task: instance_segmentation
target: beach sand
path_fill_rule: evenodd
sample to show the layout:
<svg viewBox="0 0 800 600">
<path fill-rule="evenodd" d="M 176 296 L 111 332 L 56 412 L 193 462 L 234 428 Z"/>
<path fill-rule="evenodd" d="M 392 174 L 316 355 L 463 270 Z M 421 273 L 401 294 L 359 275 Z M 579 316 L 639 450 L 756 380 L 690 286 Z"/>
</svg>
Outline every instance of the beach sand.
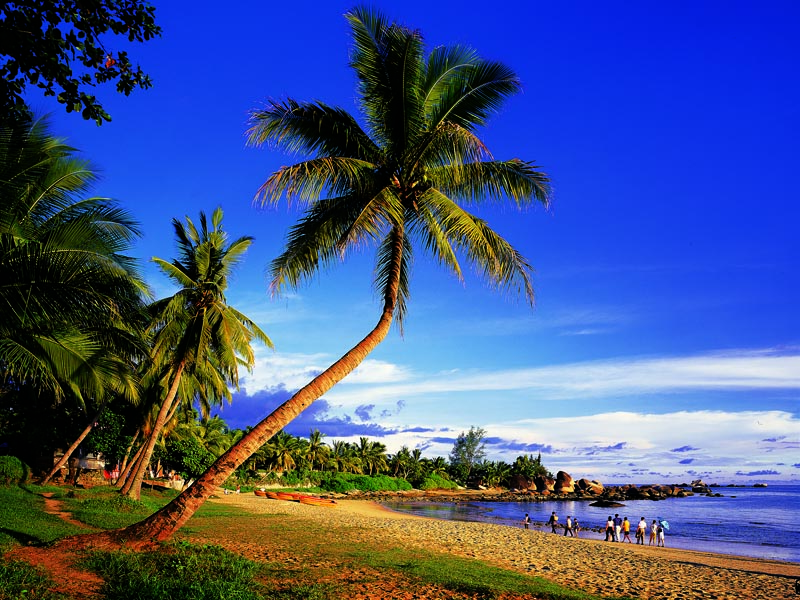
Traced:
<svg viewBox="0 0 800 600">
<path fill-rule="evenodd" d="M 219 495 L 209 502 L 238 506 L 250 512 L 273 515 L 283 514 L 323 524 L 327 529 L 348 528 L 348 539 L 370 541 L 385 540 L 388 546 L 422 548 L 480 560 L 516 571 L 544 578 L 568 587 L 602 595 L 628 596 L 645 599 L 796 599 L 795 584 L 800 575 L 800 564 L 725 555 L 687 550 L 608 543 L 596 540 L 567 538 L 540 531 L 490 524 L 436 520 L 392 511 L 374 502 L 361 500 L 343 500 L 334 508 L 309 506 L 287 501 L 266 499 L 250 494 Z"/>
</svg>

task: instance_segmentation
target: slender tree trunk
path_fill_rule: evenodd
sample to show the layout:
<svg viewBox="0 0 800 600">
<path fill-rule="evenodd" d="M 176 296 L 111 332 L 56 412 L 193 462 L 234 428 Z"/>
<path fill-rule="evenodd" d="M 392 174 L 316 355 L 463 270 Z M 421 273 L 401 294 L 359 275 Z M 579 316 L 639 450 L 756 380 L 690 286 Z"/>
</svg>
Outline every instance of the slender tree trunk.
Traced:
<svg viewBox="0 0 800 600">
<path fill-rule="evenodd" d="M 397 301 L 402 260 L 403 238 L 402 230 L 396 230 L 392 250 L 392 266 L 381 316 L 373 330 L 349 351 L 260 422 L 215 462 L 211 467 L 183 492 L 167 505 L 146 519 L 124 529 L 85 536 L 83 543 L 87 545 L 108 543 L 115 544 L 124 539 L 127 547 L 135 549 L 148 546 L 155 542 L 168 540 L 196 511 L 211 494 L 245 461 L 275 434 L 283 428 L 309 406 L 355 369 L 386 337 L 390 329 Z"/>
<path fill-rule="evenodd" d="M 145 440 L 141 446 L 139 447 L 130 464 L 128 470 L 120 480 L 122 482 L 120 485 L 120 493 L 124 495 L 128 495 L 131 489 L 136 473 L 138 473 L 141 466 L 144 453 L 147 441 Z"/>
<path fill-rule="evenodd" d="M 44 477 L 40 483 L 40 485 L 46 485 L 52 478 L 67 462 L 71 456 L 91 431 L 103 410 L 104 407 L 101 407 L 92 419 L 87 426 L 59 460 L 53 467 L 49 473 Z"/>
<path fill-rule="evenodd" d="M 113 483 L 118 484 L 122 478 L 122 474 L 126 472 L 128 465 L 129 458 L 136 441 L 141 432 L 141 426 L 136 431 L 129 445 L 126 450 L 122 463 L 119 468 L 119 473 L 115 482 Z"/>
<path fill-rule="evenodd" d="M 167 421 L 167 416 L 176 397 L 182 373 L 185 367 L 185 363 L 181 362 L 176 369 L 171 386 L 165 399 L 159 411 L 150 436 L 145 444 L 141 462 L 134 475 L 128 491 L 123 493 L 136 500 L 140 500 L 141 487 L 145 472 L 151 458 L 157 440 Z"/>
<path fill-rule="evenodd" d="M 125 469 L 121 471 L 120 475 L 117 481 L 117 486 L 121 488 L 120 490 L 124 495 L 130 487 L 130 484 L 126 489 L 125 485 L 130 483 L 129 481 L 132 475 L 132 473 L 139 461 L 144 450 L 144 444 L 142 444 L 136 451 Z"/>
</svg>

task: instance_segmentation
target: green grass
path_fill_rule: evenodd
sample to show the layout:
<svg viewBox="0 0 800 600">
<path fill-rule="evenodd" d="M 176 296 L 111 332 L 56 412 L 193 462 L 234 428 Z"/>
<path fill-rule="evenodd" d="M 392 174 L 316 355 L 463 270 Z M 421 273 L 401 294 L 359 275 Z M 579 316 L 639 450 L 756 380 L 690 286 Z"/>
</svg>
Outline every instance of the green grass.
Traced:
<svg viewBox="0 0 800 600">
<path fill-rule="evenodd" d="M 14 486 L 8 487 L 0 486 L 0 551 L 5 551 L 16 545 L 39 545 L 49 543 L 67 536 L 87 532 L 87 530 L 68 523 L 57 516 L 44 513 L 44 500 L 39 493 L 59 488 L 44 488 L 37 486 Z"/>
<path fill-rule="evenodd" d="M 84 564 L 103 578 L 105 582 L 101 591 L 106 598 L 143 600 L 182 599 L 212 600 L 221 599 L 252 600 L 273 600 L 286 599 L 325 600 L 329 597 L 323 587 L 311 585 L 295 586 L 285 590 L 273 590 L 256 579 L 265 567 L 213 545 L 194 545 L 184 542 L 165 545 L 157 551 L 133 553 L 129 552 L 92 552 Z"/>
<path fill-rule="evenodd" d="M 173 490 L 163 492 L 143 490 L 139 501 L 133 500 L 120 494 L 116 488 L 108 487 L 98 487 L 87 490 L 81 490 L 72 494 L 67 494 L 64 499 L 64 506 L 67 511 L 71 512 L 74 518 L 93 527 L 103 529 L 113 529 L 125 527 L 142 520 L 173 499 L 177 493 Z"/>
<path fill-rule="evenodd" d="M 61 600 L 66 600 L 64 595 L 49 591 L 55 583 L 39 569 L 34 567 L 23 561 L 0 561 L 0 599 Z"/>
</svg>

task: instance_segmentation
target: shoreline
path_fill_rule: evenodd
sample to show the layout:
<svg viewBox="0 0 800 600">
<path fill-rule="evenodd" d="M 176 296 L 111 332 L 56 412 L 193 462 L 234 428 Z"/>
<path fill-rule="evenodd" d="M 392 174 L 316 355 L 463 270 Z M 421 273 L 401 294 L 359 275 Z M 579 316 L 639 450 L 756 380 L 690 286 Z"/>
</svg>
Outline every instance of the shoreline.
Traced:
<svg viewBox="0 0 800 600">
<path fill-rule="evenodd" d="M 642 599 L 731 598 L 768 599 L 797 597 L 794 591 L 795 579 L 800 578 L 800 564 L 702 551 L 606 543 L 588 538 L 567 538 L 539 531 L 485 523 L 448 521 L 397 512 L 370 500 L 341 500 L 334 508 L 310 506 L 292 502 L 262 498 L 248 494 L 233 494 L 214 498 L 211 502 L 235 506 L 256 514 L 279 515 L 322 523 L 329 528 L 348 528 L 352 534 L 398 546 L 419 548 L 479 560 L 522 573 L 545 578 L 568 587 L 602 595 L 628 595 Z"/>
</svg>

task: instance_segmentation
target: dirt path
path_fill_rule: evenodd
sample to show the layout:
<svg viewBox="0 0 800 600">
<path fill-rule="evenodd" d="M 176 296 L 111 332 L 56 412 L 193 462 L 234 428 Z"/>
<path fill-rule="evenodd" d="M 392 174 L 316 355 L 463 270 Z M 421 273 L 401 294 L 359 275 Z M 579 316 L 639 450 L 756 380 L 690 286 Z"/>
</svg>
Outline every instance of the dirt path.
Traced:
<svg viewBox="0 0 800 600">
<path fill-rule="evenodd" d="M 77 557 L 73 551 L 57 547 L 44 547 L 22 546 L 13 549 L 5 555 L 7 559 L 25 561 L 44 570 L 56 584 L 51 591 L 67 595 L 73 598 L 98 598 L 102 597 L 99 591 L 103 583 L 102 579 L 94 573 L 81 569 L 75 565 Z M 62 502 L 53 498 L 51 493 L 43 494 L 45 512 L 52 514 L 71 524 L 84 528 L 89 527 L 85 524 L 72 518 L 72 514 L 64 510 Z"/>
</svg>

